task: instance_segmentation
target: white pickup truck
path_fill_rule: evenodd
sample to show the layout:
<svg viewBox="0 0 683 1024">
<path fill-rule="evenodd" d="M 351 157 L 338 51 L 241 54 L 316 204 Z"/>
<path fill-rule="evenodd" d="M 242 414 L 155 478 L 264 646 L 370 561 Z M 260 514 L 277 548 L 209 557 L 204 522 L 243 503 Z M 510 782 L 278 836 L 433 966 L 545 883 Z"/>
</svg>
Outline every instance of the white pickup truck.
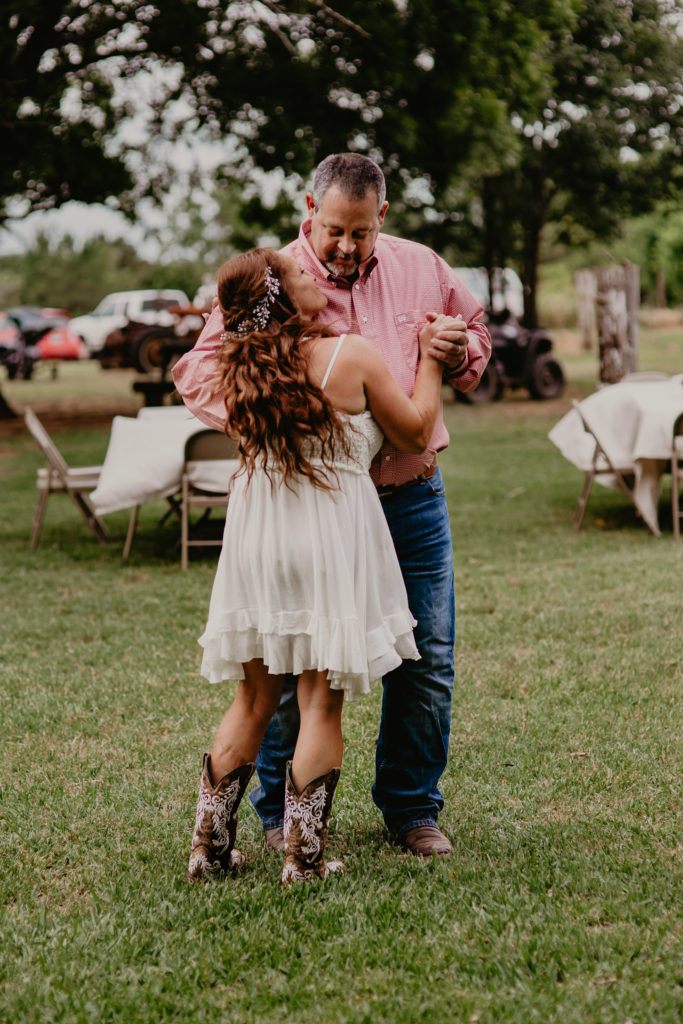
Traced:
<svg viewBox="0 0 683 1024">
<path fill-rule="evenodd" d="M 190 302 L 184 291 L 173 289 L 139 290 L 114 293 L 105 296 L 91 313 L 73 318 L 69 325 L 70 330 L 81 337 L 91 356 L 95 356 L 103 350 L 107 336 L 113 331 L 121 328 L 131 321 L 138 323 L 167 327 L 177 327 L 179 318 L 168 310 L 190 307 Z"/>
</svg>

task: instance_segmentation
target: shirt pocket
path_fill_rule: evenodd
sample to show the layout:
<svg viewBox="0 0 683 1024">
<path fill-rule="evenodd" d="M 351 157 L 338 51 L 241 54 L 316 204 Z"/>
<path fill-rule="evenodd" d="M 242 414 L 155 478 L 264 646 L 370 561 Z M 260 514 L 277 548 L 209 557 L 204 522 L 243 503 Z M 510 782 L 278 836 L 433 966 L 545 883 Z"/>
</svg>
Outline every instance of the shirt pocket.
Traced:
<svg viewBox="0 0 683 1024">
<path fill-rule="evenodd" d="M 400 343 L 401 349 L 406 367 L 414 374 L 417 372 L 419 353 L 419 345 L 418 332 L 427 321 L 423 310 L 415 309 L 398 312 L 394 317 L 394 327 Z"/>
</svg>

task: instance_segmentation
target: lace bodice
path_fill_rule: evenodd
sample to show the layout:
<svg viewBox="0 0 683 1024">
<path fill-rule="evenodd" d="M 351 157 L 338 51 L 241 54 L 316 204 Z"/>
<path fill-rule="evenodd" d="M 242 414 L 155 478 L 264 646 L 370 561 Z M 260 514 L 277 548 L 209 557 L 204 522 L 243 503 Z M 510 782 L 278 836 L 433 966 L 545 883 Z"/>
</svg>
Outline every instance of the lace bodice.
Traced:
<svg viewBox="0 0 683 1024">
<path fill-rule="evenodd" d="M 349 424 L 348 434 L 350 442 L 352 461 L 342 456 L 335 458 L 335 465 L 357 471 L 367 472 L 374 457 L 380 449 L 384 439 L 382 431 L 368 409 L 359 414 L 344 416 Z"/>
<path fill-rule="evenodd" d="M 349 456 L 341 452 L 336 453 L 333 465 L 342 470 L 358 474 L 367 473 L 373 459 L 383 443 L 384 435 L 368 409 L 358 414 L 338 413 L 347 426 L 346 430 L 349 441 L 350 452 Z M 316 455 L 319 451 L 319 443 L 317 438 L 302 442 L 302 449 L 313 464 L 323 465 L 322 460 Z M 270 457 L 266 458 L 261 457 L 258 461 L 265 468 L 277 469 Z"/>
</svg>

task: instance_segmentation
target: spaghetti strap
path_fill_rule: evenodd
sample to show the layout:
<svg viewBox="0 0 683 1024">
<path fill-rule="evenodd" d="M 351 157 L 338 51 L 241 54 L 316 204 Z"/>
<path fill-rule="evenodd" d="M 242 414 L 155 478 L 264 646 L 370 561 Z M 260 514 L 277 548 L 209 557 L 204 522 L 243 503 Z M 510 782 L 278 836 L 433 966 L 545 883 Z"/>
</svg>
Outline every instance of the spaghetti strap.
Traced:
<svg viewBox="0 0 683 1024">
<path fill-rule="evenodd" d="M 321 384 L 321 391 L 325 388 L 341 347 L 346 337 L 346 334 L 342 334 L 339 338 L 329 363 L 325 374 Z"/>
</svg>

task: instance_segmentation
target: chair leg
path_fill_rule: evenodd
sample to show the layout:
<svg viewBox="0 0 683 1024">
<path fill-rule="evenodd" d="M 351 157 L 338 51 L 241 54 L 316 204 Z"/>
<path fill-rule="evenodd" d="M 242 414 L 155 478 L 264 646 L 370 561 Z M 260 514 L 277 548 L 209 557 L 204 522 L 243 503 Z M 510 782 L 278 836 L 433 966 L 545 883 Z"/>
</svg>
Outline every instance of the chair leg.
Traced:
<svg viewBox="0 0 683 1024">
<path fill-rule="evenodd" d="M 580 528 L 583 520 L 588 499 L 592 486 L 594 476 L 592 472 L 586 472 L 583 487 L 577 503 L 573 521 L 574 529 L 578 531 Z"/>
<path fill-rule="evenodd" d="M 138 518 L 139 508 L 140 506 L 137 505 L 132 508 L 122 556 L 124 560 L 128 559 L 131 549 Z"/>
<path fill-rule="evenodd" d="M 180 508 L 181 503 L 175 495 L 171 495 L 166 498 L 169 507 L 159 521 L 159 525 L 162 525 L 173 512 L 180 521 L 182 519 L 181 506 Z"/>
<path fill-rule="evenodd" d="M 69 490 L 71 496 L 80 510 L 99 543 L 105 543 L 109 536 L 108 529 L 95 513 L 89 503 L 79 491 Z"/>
<path fill-rule="evenodd" d="M 49 495 L 49 488 L 40 488 L 39 493 L 38 500 L 33 520 L 30 544 L 31 549 L 35 550 L 38 545 L 43 520 Z"/>
<path fill-rule="evenodd" d="M 189 529 L 189 488 L 185 476 L 183 479 L 181 509 L 181 570 L 184 571 L 188 569 L 188 551 Z"/>
</svg>

